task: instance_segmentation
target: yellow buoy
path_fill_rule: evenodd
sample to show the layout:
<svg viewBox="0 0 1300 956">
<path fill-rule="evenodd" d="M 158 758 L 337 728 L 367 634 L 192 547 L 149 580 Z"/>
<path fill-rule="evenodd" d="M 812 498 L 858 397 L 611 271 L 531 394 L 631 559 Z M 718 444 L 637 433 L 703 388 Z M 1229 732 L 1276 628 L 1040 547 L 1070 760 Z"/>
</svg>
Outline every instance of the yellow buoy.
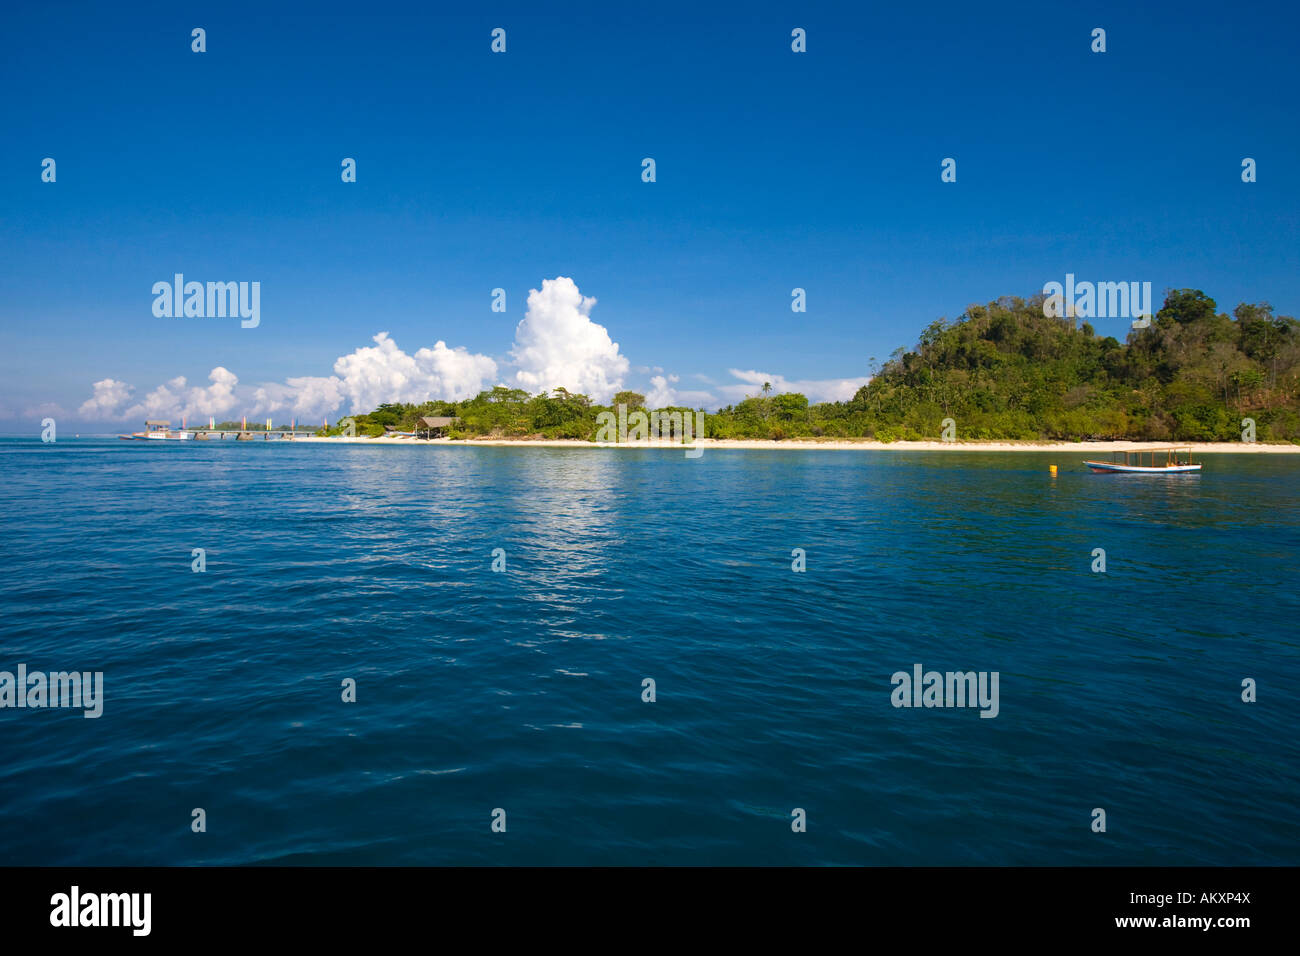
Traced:
<svg viewBox="0 0 1300 956">
<path fill-rule="evenodd" d="M 1057 465 L 1053 464 L 1049 466 L 1049 470 L 1052 477 L 1057 477 Z"/>
</svg>

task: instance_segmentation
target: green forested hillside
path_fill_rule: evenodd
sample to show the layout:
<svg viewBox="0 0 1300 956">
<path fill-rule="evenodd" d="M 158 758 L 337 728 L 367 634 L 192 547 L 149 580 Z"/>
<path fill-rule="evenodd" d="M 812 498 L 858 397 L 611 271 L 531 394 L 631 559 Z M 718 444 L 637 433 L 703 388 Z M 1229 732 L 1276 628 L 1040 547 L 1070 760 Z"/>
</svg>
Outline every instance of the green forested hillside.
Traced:
<svg viewBox="0 0 1300 956">
<path fill-rule="evenodd" d="M 1118 439 L 1196 441 L 1241 441 L 1243 418 L 1254 419 L 1260 441 L 1300 441 L 1300 324 L 1292 317 L 1275 317 L 1269 304 L 1239 304 L 1230 315 L 1219 312 L 1215 301 L 1198 290 L 1172 290 L 1148 328 L 1128 331 L 1126 342 L 1097 335 L 1089 323 L 1043 316 L 1042 295 L 1026 299 L 1008 297 L 969 309 L 955 321 L 938 320 L 926 327 L 912 350 L 899 349 L 879 370 L 864 355 L 861 373 L 874 376 L 850 401 L 810 405 L 803 394 L 770 394 L 768 390 L 706 416 L 709 438 L 875 437 L 882 440 L 940 438 L 945 418 L 954 420 L 957 439 Z M 452 415 L 461 419 L 457 434 L 595 439 L 597 413 L 610 409 L 561 388 L 538 396 L 500 386 L 463 403 L 431 401 L 422 405 L 387 405 L 356 419 L 359 433 L 382 434 L 384 424 L 410 430 L 420 415 Z M 627 391 L 614 399 L 636 409 L 645 399 Z"/>
<path fill-rule="evenodd" d="M 904 428 L 928 436 L 937 434 L 943 417 L 956 420 L 959 438 L 1002 438 L 1197 440 L 1241 440 L 1242 418 L 1254 418 L 1260 440 L 1296 440 L 1300 433 L 1300 323 L 1289 317 L 1275 317 L 1269 304 L 1238 305 L 1231 316 L 1219 312 L 1214 300 L 1195 290 L 1171 291 L 1148 329 L 1130 330 L 1127 343 L 1096 335 L 1090 325 L 1042 315 L 1042 299 L 1006 299 L 970 309 L 952 324 L 940 321 L 926 328 L 914 350 L 896 354 L 847 406 L 865 415 L 872 428 Z"/>
</svg>

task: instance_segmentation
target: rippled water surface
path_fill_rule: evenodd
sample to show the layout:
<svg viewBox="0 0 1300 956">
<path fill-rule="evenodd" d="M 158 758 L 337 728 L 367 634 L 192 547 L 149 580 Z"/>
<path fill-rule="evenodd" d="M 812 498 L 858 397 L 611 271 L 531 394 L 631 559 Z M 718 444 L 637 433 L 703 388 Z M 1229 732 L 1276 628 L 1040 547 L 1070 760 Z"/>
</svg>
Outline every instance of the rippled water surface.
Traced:
<svg viewBox="0 0 1300 956">
<path fill-rule="evenodd" d="M 1300 544 L 1300 458 L 1214 455 L 1196 476 L 1091 476 L 1072 455 L 712 450 L 696 461 L 666 450 L 365 446 L 273 442 L 150 444 L 109 440 L 0 440 L 0 669 L 103 671 L 106 701 L 99 720 L 72 710 L 0 709 L 0 864 L 1187 864 L 1300 863 L 1296 557 Z M 892 673 L 924 668 L 1000 672 L 1000 713 L 891 707 Z M 1241 702 L 1242 679 L 1258 681 L 1258 703 Z M 207 810 L 207 833 L 190 832 L 194 807 Z M 807 810 L 807 833 L 791 832 L 793 808 Z M 507 833 L 490 831 L 493 808 L 506 810 Z M 1094 548 L 1106 549 L 1107 574 L 1091 572 Z M 1096 807 L 1107 810 L 1107 833 L 1089 829 Z M 792 549 L 806 550 L 807 572 L 792 573 Z M 357 702 L 341 701 L 343 679 L 357 680 Z M 206 572 L 191 571 L 192 549 L 206 549 Z M 656 681 L 657 701 L 641 701 L 645 677 Z M 505 549 L 505 572 L 491 571 L 495 548 Z"/>
</svg>

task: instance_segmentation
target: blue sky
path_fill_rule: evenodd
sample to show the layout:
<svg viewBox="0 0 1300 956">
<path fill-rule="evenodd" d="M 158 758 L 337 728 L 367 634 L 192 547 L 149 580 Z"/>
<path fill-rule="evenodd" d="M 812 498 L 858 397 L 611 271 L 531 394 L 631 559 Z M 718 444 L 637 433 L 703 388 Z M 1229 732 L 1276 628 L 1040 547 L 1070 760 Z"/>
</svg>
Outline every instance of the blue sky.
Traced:
<svg viewBox="0 0 1300 956">
<path fill-rule="evenodd" d="M 815 399 L 844 388 L 934 320 L 1003 294 L 1029 295 L 1071 271 L 1083 279 L 1201 287 L 1228 310 L 1239 301 L 1269 301 L 1284 315 L 1300 312 L 1296 88 L 1291 51 L 1300 17 L 1289 4 L 854 4 L 578 4 L 467 5 L 325 2 L 297 5 L 26 5 L 6 10 L 0 38 L 0 364 L 0 426 L 30 431 L 47 412 L 76 427 L 156 411 L 287 417 L 332 394 L 334 421 L 414 361 L 419 373 L 403 387 L 545 380 L 577 337 L 572 363 L 601 365 L 595 381 L 669 393 L 711 406 L 754 389 L 738 371 L 807 386 Z M 260 281 L 260 326 L 243 330 L 236 319 L 154 317 L 152 285 L 179 272 L 197 281 Z M 516 339 L 530 289 L 567 276 L 596 306 L 538 305 L 525 349 Z M 120 401 L 80 410 L 100 381 L 121 384 Z M 289 379 L 333 379 L 342 385 L 296 396 Z M 606 328 L 627 368 L 603 351 L 586 318 Z M 195 395 L 219 366 L 238 382 Z M 1241 182 L 1242 157 L 1258 161 L 1258 183 Z M 507 53 L 490 52 L 492 28 L 507 29 Z M 191 28 L 207 30 L 207 53 L 191 53 Z M 342 158 L 357 159 L 357 183 L 340 181 Z M 957 183 L 939 181 L 944 157 L 957 159 Z M 790 51 L 792 28 L 806 29 L 808 53 Z M 792 288 L 807 290 L 807 313 L 790 311 Z M 1090 52 L 1092 28 L 1107 30 L 1107 52 Z M 42 158 L 57 160 L 57 182 L 41 183 Z M 1127 321 L 1097 320 L 1098 331 L 1123 336 Z M 408 358 L 442 340 L 452 356 Z M 655 158 L 657 182 L 641 182 L 642 158 Z M 491 290 L 505 288 L 507 312 L 491 311 Z M 180 376 L 187 380 L 147 402 L 148 393 Z M 384 331 L 399 354 L 375 346 Z"/>
</svg>

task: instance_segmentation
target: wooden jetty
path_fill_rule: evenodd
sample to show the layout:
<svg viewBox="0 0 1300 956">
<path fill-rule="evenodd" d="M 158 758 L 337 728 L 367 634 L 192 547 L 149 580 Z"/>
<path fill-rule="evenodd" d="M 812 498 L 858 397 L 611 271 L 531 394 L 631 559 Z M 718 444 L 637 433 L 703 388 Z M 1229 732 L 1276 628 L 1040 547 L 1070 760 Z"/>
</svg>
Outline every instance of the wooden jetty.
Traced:
<svg viewBox="0 0 1300 956">
<path fill-rule="evenodd" d="M 199 428 L 191 430 L 195 440 L 225 440 L 230 439 L 244 441 L 261 439 L 266 440 L 292 440 L 296 436 L 308 436 L 313 434 L 315 430 L 291 429 L 224 430 L 220 429 Z"/>
<path fill-rule="evenodd" d="M 246 417 L 241 420 L 240 429 L 218 429 L 215 425 L 215 420 L 210 418 L 209 426 L 190 429 L 193 440 L 204 441 L 233 439 L 237 441 L 264 440 L 290 440 L 299 435 L 312 435 L 316 428 L 298 427 L 295 421 L 289 429 L 273 427 L 269 418 L 263 428 L 249 428 Z"/>
</svg>

